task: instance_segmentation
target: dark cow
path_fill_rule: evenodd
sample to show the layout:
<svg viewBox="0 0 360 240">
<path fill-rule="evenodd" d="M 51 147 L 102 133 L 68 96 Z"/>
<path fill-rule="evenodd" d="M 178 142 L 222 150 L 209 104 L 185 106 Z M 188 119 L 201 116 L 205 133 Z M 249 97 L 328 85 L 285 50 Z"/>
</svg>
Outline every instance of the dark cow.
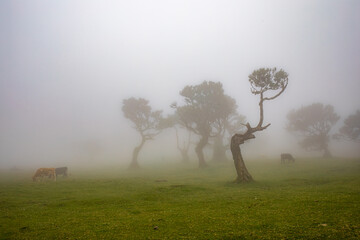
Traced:
<svg viewBox="0 0 360 240">
<path fill-rule="evenodd" d="M 65 177 L 68 176 L 68 168 L 66 167 L 62 167 L 58 168 L 55 168 L 56 177 L 57 175 L 61 175 Z"/>
<path fill-rule="evenodd" d="M 281 156 L 281 163 L 283 164 L 287 162 L 285 161 L 291 162 L 295 162 L 295 160 L 291 154 L 289 153 L 282 153 Z"/>
</svg>

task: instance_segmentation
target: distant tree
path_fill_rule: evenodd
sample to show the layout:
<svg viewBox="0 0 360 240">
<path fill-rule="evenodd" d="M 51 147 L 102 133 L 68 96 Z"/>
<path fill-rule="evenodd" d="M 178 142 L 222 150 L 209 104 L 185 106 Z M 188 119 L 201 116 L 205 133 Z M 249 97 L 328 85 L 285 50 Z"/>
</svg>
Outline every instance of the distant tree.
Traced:
<svg viewBox="0 0 360 240">
<path fill-rule="evenodd" d="M 178 132 L 178 128 L 176 126 L 174 127 L 176 134 L 177 149 L 180 151 L 182 158 L 182 162 L 184 163 L 188 163 L 190 159 L 189 156 L 189 150 L 191 143 L 191 133 L 188 129 L 187 131 L 187 134 L 188 138 L 181 143 L 183 144 L 180 144 L 179 136 Z"/>
<path fill-rule="evenodd" d="M 212 160 L 215 161 L 225 161 L 226 159 L 226 144 L 224 139 L 227 132 L 226 133 L 226 128 L 229 122 L 231 116 L 235 115 L 236 113 L 237 105 L 235 99 L 229 96 L 225 95 L 226 100 L 229 111 L 228 114 L 223 115 L 217 118 L 214 123 L 213 126 L 214 135 L 213 142 L 213 155 Z"/>
<path fill-rule="evenodd" d="M 230 140 L 232 136 L 240 131 L 244 128 L 246 117 L 240 114 L 236 110 L 237 106 L 234 104 L 232 113 L 226 116 L 222 119 L 219 119 L 218 123 L 215 127 L 217 133 L 213 141 L 213 154 L 212 161 L 226 161 L 227 159 L 226 155 L 226 151 L 230 149 Z M 234 102 L 235 104 L 235 99 Z"/>
<path fill-rule="evenodd" d="M 307 150 L 324 151 L 323 157 L 330 157 L 332 156 L 329 150 L 328 144 L 330 139 L 330 133 L 331 129 L 340 118 L 334 111 L 334 107 L 330 105 L 324 105 L 320 103 L 315 103 L 310 105 L 303 107 L 297 110 L 293 110 L 288 113 L 287 118 L 288 119 L 287 130 L 292 133 L 298 135 L 302 139 L 299 143 L 301 147 Z"/>
<path fill-rule="evenodd" d="M 152 140 L 155 136 L 159 134 L 164 127 L 163 123 L 162 112 L 160 111 L 153 111 L 148 104 L 148 100 L 141 98 L 136 99 L 132 97 L 133 98 L 124 99 L 122 109 L 124 116 L 128 119 L 134 124 L 133 127 L 141 136 L 141 142 L 139 146 L 135 147 L 133 154 L 131 163 L 129 168 L 139 168 L 138 159 L 138 155 L 141 149 L 147 140 Z"/>
<path fill-rule="evenodd" d="M 240 114 L 236 112 L 236 113 L 230 116 L 225 127 L 226 131 L 230 136 L 231 137 L 235 134 L 241 131 L 245 128 L 246 118 L 245 116 Z M 229 141 L 229 145 L 230 147 L 230 143 Z"/>
<path fill-rule="evenodd" d="M 179 117 L 177 114 L 173 114 L 173 115 L 168 116 L 166 121 L 168 122 L 169 127 L 173 127 L 175 131 L 176 136 L 176 140 L 177 148 L 179 151 L 182 157 L 182 162 L 184 163 L 188 163 L 190 159 L 189 156 L 189 150 L 191 143 L 191 134 L 190 130 L 186 129 L 184 125 L 183 127 L 181 120 L 180 122 Z M 182 129 L 185 128 L 187 133 L 187 139 L 183 140 L 181 145 L 180 140 L 179 133 L 179 129 Z"/>
<path fill-rule="evenodd" d="M 360 112 L 358 109 L 355 114 L 351 115 L 348 116 L 344 121 L 344 125 L 340 128 L 338 133 L 334 136 L 337 139 L 344 139 L 360 143 Z"/>
<path fill-rule="evenodd" d="M 196 146 L 195 150 L 199 161 L 199 167 L 201 168 L 207 165 L 204 157 L 203 148 L 208 144 L 209 138 L 215 136 L 214 129 L 214 124 L 221 118 L 228 115 L 233 111 L 231 106 L 229 106 L 229 98 L 225 94 L 221 83 L 219 82 L 205 81 L 199 85 L 187 86 L 179 93 L 184 99 L 184 105 L 180 106 L 173 104 L 172 107 L 176 109 L 176 114 L 178 115 L 182 125 L 200 137 L 200 139 Z"/>
<path fill-rule="evenodd" d="M 247 129 L 245 133 L 241 134 L 235 134 L 231 139 L 231 146 L 230 146 L 233 157 L 234 162 L 237 173 L 236 183 L 247 182 L 253 181 L 252 177 L 248 171 L 243 160 L 240 148 L 240 144 L 242 144 L 247 140 L 255 138 L 254 133 L 265 129 L 271 125 L 269 124 L 263 126 L 264 114 L 264 110 L 263 105 L 264 101 L 271 100 L 275 99 L 282 94 L 285 90 L 288 84 L 288 74 L 284 71 L 281 68 L 278 72 L 276 68 L 260 68 L 260 69 L 253 71 L 253 73 L 249 75 L 249 80 L 251 87 L 251 92 L 255 95 L 259 95 L 260 99 L 259 104 L 260 118 L 258 123 L 256 127 L 252 127 L 249 123 L 245 124 Z M 271 96 L 265 96 L 265 93 L 269 93 L 274 92 Z"/>
</svg>

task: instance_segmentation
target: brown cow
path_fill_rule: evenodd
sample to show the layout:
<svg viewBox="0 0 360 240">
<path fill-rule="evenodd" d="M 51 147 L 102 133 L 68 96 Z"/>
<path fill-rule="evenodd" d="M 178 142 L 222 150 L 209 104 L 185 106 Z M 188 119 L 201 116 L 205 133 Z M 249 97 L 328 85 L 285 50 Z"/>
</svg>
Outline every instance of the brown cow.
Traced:
<svg viewBox="0 0 360 240">
<path fill-rule="evenodd" d="M 55 168 L 38 168 L 36 172 L 32 178 L 34 182 L 35 181 L 38 179 L 40 180 L 44 178 L 45 177 L 47 177 L 53 179 L 55 181 L 56 181 L 56 177 Z"/>
<path fill-rule="evenodd" d="M 286 161 L 287 160 L 289 162 L 295 162 L 295 160 L 291 154 L 289 153 L 282 153 L 281 156 L 281 162 L 283 165 Z"/>
</svg>

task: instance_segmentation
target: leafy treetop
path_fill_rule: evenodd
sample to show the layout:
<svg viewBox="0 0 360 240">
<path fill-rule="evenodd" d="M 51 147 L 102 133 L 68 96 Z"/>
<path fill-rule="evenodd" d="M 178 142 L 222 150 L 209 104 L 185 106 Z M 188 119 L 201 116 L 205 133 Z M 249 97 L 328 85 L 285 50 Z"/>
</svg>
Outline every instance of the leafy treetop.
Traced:
<svg viewBox="0 0 360 240">
<path fill-rule="evenodd" d="M 357 112 L 354 114 L 347 117 L 344 121 L 344 125 L 339 129 L 339 133 L 337 134 L 336 135 L 337 138 L 342 137 L 355 142 L 360 142 L 360 112 L 358 109 Z"/>
<path fill-rule="evenodd" d="M 229 115 L 233 112 L 236 107 L 235 100 L 224 94 L 223 86 L 220 82 L 205 81 L 198 85 L 186 86 L 179 94 L 184 97 L 185 104 L 182 106 L 172 105 L 172 107 L 176 108 L 178 116 L 185 127 L 186 127 L 195 133 L 201 135 L 209 135 L 212 131 L 213 126 L 216 121 Z"/>
<path fill-rule="evenodd" d="M 253 94 L 258 95 L 256 94 L 261 94 L 269 90 L 276 90 L 280 89 L 285 90 L 286 87 L 288 83 L 288 75 L 284 70 L 280 69 L 278 72 L 276 68 L 260 68 L 260 69 L 253 71 L 253 73 L 249 75 L 249 81 L 251 85 L 251 90 Z M 280 93 L 273 97 L 272 96 L 272 100 L 274 98 L 282 93 L 282 90 Z"/>
<path fill-rule="evenodd" d="M 307 136 L 314 135 L 328 134 L 334 124 L 338 121 L 340 117 L 335 113 L 333 106 L 329 105 L 324 106 L 323 104 L 319 103 L 315 103 L 308 106 L 302 107 L 297 110 L 292 110 L 287 116 L 288 120 L 288 124 L 287 129 L 291 132 L 298 132 L 303 135 Z"/>
<path fill-rule="evenodd" d="M 133 126 L 141 135 L 147 139 L 151 139 L 158 134 L 159 134 L 163 127 L 162 124 L 162 111 L 152 111 L 152 110 L 148 103 L 148 100 L 141 98 L 136 99 L 132 97 L 123 100 L 123 105 L 122 110 L 125 117 L 133 122 L 134 126 Z"/>
</svg>

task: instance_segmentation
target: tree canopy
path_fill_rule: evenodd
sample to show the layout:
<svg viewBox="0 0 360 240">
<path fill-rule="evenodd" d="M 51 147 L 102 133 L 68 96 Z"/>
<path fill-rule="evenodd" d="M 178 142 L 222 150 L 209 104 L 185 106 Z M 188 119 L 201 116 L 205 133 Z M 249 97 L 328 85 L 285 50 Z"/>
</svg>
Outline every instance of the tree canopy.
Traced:
<svg viewBox="0 0 360 240">
<path fill-rule="evenodd" d="M 287 85 L 288 81 L 288 75 L 284 70 L 280 69 L 278 72 L 276 68 L 260 68 L 260 69 L 253 71 L 249 76 L 249 81 L 251 85 L 251 89 L 253 94 L 263 94 L 268 91 L 271 90 L 276 90 L 280 89 L 283 91 L 281 91 L 276 95 L 270 98 L 275 98 L 282 93 L 285 89 L 286 88 L 282 88 Z M 269 100 L 271 99 L 266 99 Z"/>
<path fill-rule="evenodd" d="M 356 142 L 360 142 L 360 112 L 358 109 L 355 114 L 349 115 L 344 121 L 344 122 L 343 126 L 339 129 L 339 132 L 340 133 L 336 134 L 336 138 L 344 138 L 348 140 Z"/>
<path fill-rule="evenodd" d="M 310 105 L 299 108 L 299 109 L 290 111 L 287 116 L 288 121 L 287 126 L 288 131 L 297 135 L 302 139 L 299 143 L 302 148 L 309 150 L 324 151 L 324 157 L 329 157 L 331 156 L 330 152 L 328 148 L 328 144 L 330 139 L 330 132 L 332 128 L 340 118 L 335 112 L 333 106 L 329 105 L 324 105 L 320 103 L 315 103 Z"/>
<path fill-rule="evenodd" d="M 161 127 L 162 111 L 153 111 L 149 105 L 149 101 L 142 98 L 137 99 L 132 97 L 133 98 L 125 99 L 123 101 L 123 105 L 122 110 L 124 115 L 127 119 L 131 120 L 134 125 L 133 126 L 140 134 L 148 139 L 150 139 L 155 136 L 161 131 Z"/>
<path fill-rule="evenodd" d="M 188 128 L 197 134 L 202 135 L 209 134 L 213 131 L 212 127 L 231 113 L 233 112 L 236 107 L 234 100 L 230 97 L 225 95 L 222 85 L 220 82 L 205 81 L 198 85 L 191 85 L 184 87 L 180 94 L 184 99 L 185 104 L 183 106 L 177 107 L 177 112 L 181 122 Z"/>
</svg>

